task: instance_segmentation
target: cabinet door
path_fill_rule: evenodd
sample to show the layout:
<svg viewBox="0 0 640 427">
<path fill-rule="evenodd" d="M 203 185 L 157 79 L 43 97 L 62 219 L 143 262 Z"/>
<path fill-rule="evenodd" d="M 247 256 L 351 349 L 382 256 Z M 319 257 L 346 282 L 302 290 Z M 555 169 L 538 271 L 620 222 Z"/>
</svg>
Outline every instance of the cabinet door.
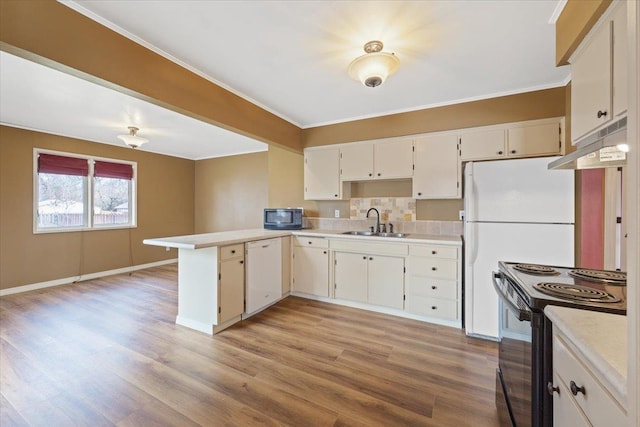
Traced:
<svg viewBox="0 0 640 427">
<path fill-rule="evenodd" d="M 444 199 L 461 197 L 460 178 L 460 163 L 458 159 L 458 146 L 457 135 L 451 134 L 449 135 L 438 135 L 421 137 L 415 141 L 415 167 L 413 179 L 413 199 Z"/>
<path fill-rule="evenodd" d="M 339 149 L 337 148 L 310 150 L 305 150 L 304 159 L 304 177 L 305 189 L 304 196 L 305 200 L 317 200 L 340 199 L 341 195 L 340 189 L 341 189 L 339 173 Z"/>
<path fill-rule="evenodd" d="M 401 140 L 394 140 L 374 143 L 374 171 L 376 179 L 386 179 L 409 178 L 413 175 L 413 139 L 403 139 Z"/>
<path fill-rule="evenodd" d="M 218 321 L 219 324 L 240 315 L 244 312 L 244 303 L 245 271 L 244 260 L 241 256 L 221 261 L 220 266 L 220 280 L 219 284 L 220 288 L 219 312 Z"/>
<path fill-rule="evenodd" d="M 404 259 L 400 258 L 371 255 L 368 258 L 368 302 L 372 304 L 399 309 L 403 309 L 404 303 Z"/>
<path fill-rule="evenodd" d="M 561 144 L 560 123 L 545 124 L 512 128 L 508 129 L 508 157 L 526 157 L 544 155 L 560 154 L 561 150 Z"/>
<path fill-rule="evenodd" d="M 490 130 L 467 132 L 460 134 L 460 159 L 463 161 L 474 160 L 495 159 L 505 157 L 505 129 L 497 129 L 495 130 Z"/>
<path fill-rule="evenodd" d="M 367 255 L 339 252 L 334 252 L 335 263 L 334 274 L 335 298 L 361 302 L 367 302 L 367 265 L 368 259 Z"/>
<path fill-rule="evenodd" d="M 322 297 L 329 297 L 329 258 L 328 249 L 323 248 L 305 247 L 294 247 L 293 274 L 293 291 L 301 292 Z"/>
<path fill-rule="evenodd" d="M 358 143 L 354 144 L 345 144 L 340 147 L 340 179 L 344 181 L 364 180 L 373 179 L 373 160 L 374 156 L 372 143 Z"/>
<path fill-rule="evenodd" d="M 572 141 L 576 141 L 586 134 L 610 120 L 612 115 L 611 106 L 611 27 L 610 22 L 604 24 L 594 35 L 585 48 L 571 65 L 572 81 L 571 95 Z"/>
<path fill-rule="evenodd" d="M 613 111 L 613 115 L 618 116 L 626 112 L 627 108 L 627 39 L 626 29 L 627 31 L 626 19 L 627 15 L 626 10 L 626 2 L 622 1 L 618 5 L 613 17 Z"/>
</svg>

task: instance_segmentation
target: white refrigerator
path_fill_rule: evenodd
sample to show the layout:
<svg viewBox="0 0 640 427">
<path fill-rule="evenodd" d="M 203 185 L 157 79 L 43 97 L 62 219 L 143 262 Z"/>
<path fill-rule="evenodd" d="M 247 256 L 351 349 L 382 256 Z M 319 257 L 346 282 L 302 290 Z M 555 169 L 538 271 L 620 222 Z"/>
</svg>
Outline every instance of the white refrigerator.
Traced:
<svg viewBox="0 0 640 427">
<path fill-rule="evenodd" d="M 499 313 L 498 298 L 492 284 L 492 271 L 498 271 L 498 261 L 505 261 L 564 266 L 574 266 L 574 172 L 570 170 L 548 170 L 547 165 L 555 158 L 535 158 L 479 162 L 470 162 L 465 165 L 464 197 L 465 281 L 465 326 L 467 335 L 497 340 L 499 328 Z"/>
</svg>

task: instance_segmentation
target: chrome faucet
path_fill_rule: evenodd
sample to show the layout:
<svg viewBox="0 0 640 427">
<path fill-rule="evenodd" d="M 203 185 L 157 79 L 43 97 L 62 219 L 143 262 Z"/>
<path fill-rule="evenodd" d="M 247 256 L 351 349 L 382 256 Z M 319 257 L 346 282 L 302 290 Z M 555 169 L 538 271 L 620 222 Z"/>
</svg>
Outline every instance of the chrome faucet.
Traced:
<svg viewBox="0 0 640 427">
<path fill-rule="evenodd" d="M 375 233 L 380 233 L 380 215 L 379 211 L 375 208 L 371 208 L 367 211 L 366 216 L 368 218 L 371 211 L 375 211 L 376 215 L 377 213 L 377 217 Z"/>
</svg>

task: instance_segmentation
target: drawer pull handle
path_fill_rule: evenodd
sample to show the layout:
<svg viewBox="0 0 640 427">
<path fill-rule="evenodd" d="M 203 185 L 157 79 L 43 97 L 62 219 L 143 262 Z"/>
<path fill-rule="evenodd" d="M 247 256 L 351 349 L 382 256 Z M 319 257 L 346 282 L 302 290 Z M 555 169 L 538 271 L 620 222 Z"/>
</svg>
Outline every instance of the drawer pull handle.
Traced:
<svg viewBox="0 0 640 427">
<path fill-rule="evenodd" d="M 432 287 L 431 285 L 431 289 L 435 290 L 436 288 L 437 290 L 437 286 L 433 285 Z"/>
<path fill-rule="evenodd" d="M 327 251 L 323 251 L 323 254 L 327 254 Z"/>
<path fill-rule="evenodd" d="M 556 392 L 560 395 L 560 391 L 559 387 L 554 387 L 552 382 L 550 380 L 547 385 L 547 390 L 549 395 L 553 395 L 554 392 Z"/>
<path fill-rule="evenodd" d="M 366 260 L 368 258 L 365 256 L 363 256 L 363 260 Z"/>
<path fill-rule="evenodd" d="M 308 241 L 308 244 L 311 245 L 312 243 L 312 241 Z"/>
<path fill-rule="evenodd" d="M 570 388 L 573 395 L 576 396 L 579 392 L 583 394 L 583 395 L 586 394 L 584 386 L 580 387 L 578 387 L 574 381 L 571 381 L 570 384 Z"/>
<path fill-rule="evenodd" d="M 511 150 L 511 154 L 515 154 L 518 152 L 515 150 Z"/>
<path fill-rule="evenodd" d="M 370 257 L 369 260 L 373 260 L 373 257 Z"/>
<path fill-rule="evenodd" d="M 432 306 L 431 309 L 433 310 L 437 310 L 437 306 Z"/>
<path fill-rule="evenodd" d="M 436 267 L 432 267 L 432 271 L 436 271 L 438 269 Z"/>
<path fill-rule="evenodd" d="M 606 117 L 607 115 L 607 111 L 605 111 L 599 110 L 597 113 L 597 118 L 599 118 Z"/>
<path fill-rule="evenodd" d="M 239 261 L 240 264 L 244 264 L 244 261 L 242 260 Z"/>
<path fill-rule="evenodd" d="M 431 253 L 434 255 L 438 254 L 436 253 L 438 252 L 434 250 L 433 249 Z"/>
<path fill-rule="evenodd" d="M 503 154 L 503 151 L 497 151 L 499 152 L 496 154 L 501 155 Z"/>
<path fill-rule="evenodd" d="M 235 254 L 236 252 L 236 250 L 231 250 L 231 254 Z"/>
<path fill-rule="evenodd" d="M 419 192 L 417 193 L 419 197 L 420 196 L 422 195 L 422 192 Z"/>
</svg>

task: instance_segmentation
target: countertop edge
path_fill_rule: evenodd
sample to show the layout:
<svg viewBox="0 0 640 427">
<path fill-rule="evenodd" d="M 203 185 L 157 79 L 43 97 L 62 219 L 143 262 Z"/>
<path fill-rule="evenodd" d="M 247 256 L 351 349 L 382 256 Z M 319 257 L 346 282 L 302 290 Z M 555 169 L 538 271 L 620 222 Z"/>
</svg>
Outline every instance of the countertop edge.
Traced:
<svg viewBox="0 0 640 427">
<path fill-rule="evenodd" d="M 627 386 L 626 355 L 627 349 L 626 316 L 557 306 L 547 306 L 544 310 L 546 316 L 552 321 L 554 328 L 558 328 L 578 352 L 587 366 L 596 376 L 598 380 L 617 401 L 623 408 L 627 409 Z M 593 330 L 593 325 L 605 329 L 603 334 Z M 593 339 L 596 336 L 600 337 L 598 343 L 594 344 Z M 618 330 L 620 334 L 611 334 L 613 330 Z M 611 357 L 617 357 L 616 361 L 612 361 Z"/>
</svg>

